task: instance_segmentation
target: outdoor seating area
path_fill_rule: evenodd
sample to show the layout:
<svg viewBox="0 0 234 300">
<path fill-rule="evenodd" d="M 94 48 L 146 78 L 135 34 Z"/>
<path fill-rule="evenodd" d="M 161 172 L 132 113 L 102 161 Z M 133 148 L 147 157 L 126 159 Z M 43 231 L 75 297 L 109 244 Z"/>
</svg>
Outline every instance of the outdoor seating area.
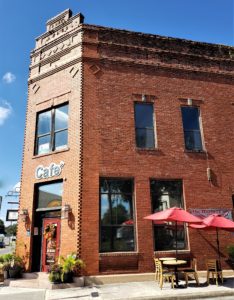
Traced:
<svg viewBox="0 0 234 300">
<path fill-rule="evenodd" d="M 146 217 L 145 219 L 155 222 L 175 222 L 175 257 L 154 257 L 155 269 L 155 281 L 159 282 L 160 289 L 162 289 L 164 281 L 170 281 L 172 288 L 188 287 L 189 278 L 193 277 L 198 287 L 200 284 L 198 276 L 197 263 L 197 259 L 193 257 L 192 259 L 186 260 L 180 259 L 178 258 L 177 237 L 177 222 L 188 223 L 190 228 L 212 230 L 216 232 L 217 251 L 218 255 L 217 259 L 213 258 L 209 258 L 205 261 L 207 276 L 207 285 L 210 285 L 210 275 L 218 287 L 220 281 L 223 285 L 223 272 L 221 264 L 221 259 L 219 243 L 219 229 L 234 231 L 234 221 L 227 219 L 220 215 L 215 214 L 209 215 L 206 219 L 201 219 L 178 207 L 174 207 L 161 211 L 160 211 Z M 179 275 L 183 276 L 185 283 L 182 287 L 179 283 Z"/>
<path fill-rule="evenodd" d="M 163 285 L 166 281 L 171 283 L 171 288 L 187 288 L 189 285 L 189 280 L 191 279 L 196 282 L 197 287 L 199 287 L 200 283 L 197 268 L 197 260 L 198 259 L 194 258 L 187 260 L 176 259 L 176 257 L 164 257 L 160 258 L 154 258 L 155 270 L 155 280 L 159 285 L 160 289 L 162 289 Z M 222 285 L 224 281 L 223 278 L 223 272 L 221 268 L 217 259 L 207 259 L 205 263 L 206 263 L 206 285 L 210 285 L 210 275 L 212 278 L 212 282 L 218 286 L 219 281 Z M 181 278 L 185 283 L 182 285 L 179 284 Z M 183 265 L 189 265 L 189 267 L 184 268 Z"/>
</svg>

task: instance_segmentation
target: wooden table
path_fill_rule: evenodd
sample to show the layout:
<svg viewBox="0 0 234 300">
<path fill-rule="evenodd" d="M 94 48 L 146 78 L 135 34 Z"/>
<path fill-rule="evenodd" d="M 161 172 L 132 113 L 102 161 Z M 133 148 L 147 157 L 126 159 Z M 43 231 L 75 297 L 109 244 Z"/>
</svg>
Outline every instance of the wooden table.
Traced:
<svg viewBox="0 0 234 300">
<path fill-rule="evenodd" d="M 177 260 L 176 259 L 175 257 L 160 257 L 159 260 L 162 261 L 168 261 L 171 260 L 169 261 L 173 260 Z"/>
<path fill-rule="evenodd" d="M 165 265 L 174 267 L 174 271 L 176 279 L 176 286 L 177 288 L 180 287 L 178 283 L 179 282 L 178 277 L 178 266 L 182 265 L 187 263 L 187 261 L 183 260 L 179 260 L 173 259 L 175 260 L 167 260 L 163 261 L 164 266 Z"/>
</svg>

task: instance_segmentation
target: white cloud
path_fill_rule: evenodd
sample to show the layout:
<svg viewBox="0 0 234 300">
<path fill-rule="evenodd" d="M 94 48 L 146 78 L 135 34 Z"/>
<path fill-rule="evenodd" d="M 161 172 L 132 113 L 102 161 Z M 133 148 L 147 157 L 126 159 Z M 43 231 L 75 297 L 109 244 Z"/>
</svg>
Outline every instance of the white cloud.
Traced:
<svg viewBox="0 0 234 300">
<path fill-rule="evenodd" d="M 5 74 L 2 78 L 2 79 L 5 83 L 9 84 L 15 81 L 16 77 L 13 73 L 9 72 L 5 73 Z"/>
<path fill-rule="evenodd" d="M 7 118 L 11 115 L 12 111 L 12 107 L 11 106 L 8 102 L 4 101 L 5 102 L 0 103 L 0 126 L 3 125 L 3 124 Z"/>
</svg>

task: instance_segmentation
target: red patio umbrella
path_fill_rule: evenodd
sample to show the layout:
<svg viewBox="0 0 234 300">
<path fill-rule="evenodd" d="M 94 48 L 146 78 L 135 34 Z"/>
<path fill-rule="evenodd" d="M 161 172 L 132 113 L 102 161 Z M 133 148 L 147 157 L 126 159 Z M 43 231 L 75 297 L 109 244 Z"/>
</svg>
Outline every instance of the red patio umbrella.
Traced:
<svg viewBox="0 0 234 300">
<path fill-rule="evenodd" d="M 213 214 L 203 219 L 201 224 L 190 224 L 189 226 L 192 228 L 210 230 L 216 230 L 216 239 L 218 251 L 219 260 L 220 268 L 221 266 L 220 250 L 219 243 L 219 229 L 221 229 L 229 231 L 234 231 L 234 222 L 220 215 L 216 214 Z"/>
<path fill-rule="evenodd" d="M 175 207 L 173 207 L 150 215 L 145 217 L 144 219 L 155 221 L 155 223 L 162 222 L 171 222 L 169 221 L 175 222 L 176 242 L 176 260 L 177 258 L 177 222 L 196 223 L 201 223 L 202 221 L 201 219 L 193 215 L 186 211 L 181 208 Z"/>
</svg>

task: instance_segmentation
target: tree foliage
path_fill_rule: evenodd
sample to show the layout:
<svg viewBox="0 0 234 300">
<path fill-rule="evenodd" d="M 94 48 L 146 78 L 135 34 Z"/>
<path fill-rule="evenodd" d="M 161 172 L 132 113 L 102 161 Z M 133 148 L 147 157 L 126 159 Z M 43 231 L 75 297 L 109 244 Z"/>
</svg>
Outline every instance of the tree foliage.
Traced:
<svg viewBox="0 0 234 300">
<path fill-rule="evenodd" d="M 5 230 L 7 235 L 14 236 L 16 236 L 17 228 L 17 224 L 12 224 L 14 225 L 9 225 L 8 228 L 7 226 Z"/>
<path fill-rule="evenodd" d="M 5 234 L 5 226 L 3 220 L 0 219 L 0 234 Z"/>
</svg>

